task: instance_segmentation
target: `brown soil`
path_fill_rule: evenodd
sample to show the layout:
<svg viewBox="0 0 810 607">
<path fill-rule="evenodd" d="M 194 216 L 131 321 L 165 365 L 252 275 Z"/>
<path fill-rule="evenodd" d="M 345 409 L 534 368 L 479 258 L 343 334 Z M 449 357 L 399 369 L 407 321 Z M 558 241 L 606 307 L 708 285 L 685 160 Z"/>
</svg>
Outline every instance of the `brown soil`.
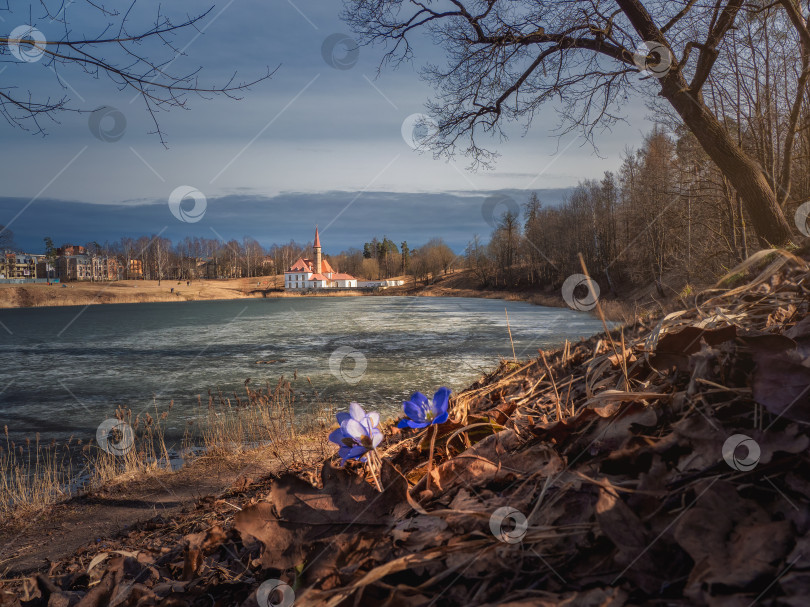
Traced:
<svg viewBox="0 0 810 607">
<path fill-rule="evenodd" d="M 277 459 L 269 456 L 260 458 L 253 454 L 212 459 L 202 458 L 175 472 L 161 471 L 145 477 L 119 480 L 94 492 L 75 497 L 65 502 L 28 516 L 21 515 L 0 525 L 0 577 L 13 578 L 30 571 L 47 570 L 49 563 L 65 558 L 87 543 L 115 537 L 130 526 L 152 519 L 166 521 L 190 511 L 197 500 L 210 495 L 218 495 L 230 488 L 248 484 L 275 471 L 279 464 Z"/>
</svg>

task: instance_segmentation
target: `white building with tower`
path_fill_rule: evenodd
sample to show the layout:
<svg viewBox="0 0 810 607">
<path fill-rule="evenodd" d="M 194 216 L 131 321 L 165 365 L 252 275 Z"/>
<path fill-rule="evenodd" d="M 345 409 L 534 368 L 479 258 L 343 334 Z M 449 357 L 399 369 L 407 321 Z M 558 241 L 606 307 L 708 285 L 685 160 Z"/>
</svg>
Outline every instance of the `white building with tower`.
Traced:
<svg viewBox="0 0 810 607">
<path fill-rule="evenodd" d="M 347 288 L 358 288 L 358 279 L 348 274 L 336 272 L 331 266 L 328 261 L 322 258 L 322 249 L 317 226 L 314 244 L 315 260 L 301 257 L 286 271 L 284 283 L 285 289 L 293 290 L 312 289 Z"/>
</svg>

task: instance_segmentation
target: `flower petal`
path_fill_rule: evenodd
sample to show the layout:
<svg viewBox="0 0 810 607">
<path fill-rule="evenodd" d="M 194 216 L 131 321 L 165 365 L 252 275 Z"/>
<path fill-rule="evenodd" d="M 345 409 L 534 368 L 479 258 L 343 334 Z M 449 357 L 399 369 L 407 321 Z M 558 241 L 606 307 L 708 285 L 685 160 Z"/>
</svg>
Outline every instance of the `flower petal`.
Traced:
<svg viewBox="0 0 810 607">
<path fill-rule="evenodd" d="M 422 407 L 427 408 L 429 404 L 428 398 L 422 393 L 417 391 L 412 394 L 410 398 L 410 402 Z"/>
<path fill-rule="evenodd" d="M 436 418 L 441 414 L 447 412 L 449 403 L 449 398 L 452 391 L 446 387 L 441 387 L 435 392 L 433 400 L 433 406 L 432 410 Z"/>
<path fill-rule="evenodd" d="M 359 403 L 353 402 L 349 404 L 349 413 L 352 419 L 358 421 L 362 421 L 365 416 L 366 418 L 366 413 L 362 406 Z"/>
<path fill-rule="evenodd" d="M 368 450 L 364 447 L 360 446 L 355 446 L 357 447 L 350 448 L 347 453 L 345 459 L 355 459 L 365 454 Z"/>
<path fill-rule="evenodd" d="M 426 408 L 424 408 L 418 403 L 412 401 L 403 402 L 403 410 L 406 416 L 411 419 L 415 421 L 425 421 L 426 417 Z"/>
<path fill-rule="evenodd" d="M 376 430 L 372 435 L 372 444 L 375 449 L 382 442 L 383 438 L 383 433 L 378 430 Z"/>
<path fill-rule="evenodd" d="M 351 415 L 347 412 L 338 412 L 336 415 L 336 419 L 338 424 L 342 424 L 342 422 L 347 421 L 345 420 L 351 419 Z"/>
<path fill-rule="evenodd" d="M 445 411 L 432 420 L 432 424 L 442 424 L 446 422 L 450 413 L 446 409 Z"/>
<path fill-rule="evenodd" d="M 339 445 L 342 445 L 342 439 L 345 438 L 345 434 L 340 427 L 329 434 L 328 440 Z"/>
<path fill-rule="evenodd" d="M 408 419 L 402 421 L 404 421 L 407 427 L 414 428 L 424 428 L 430 425 L 430 423 L 426 421 L 419 422 Z"/>
<path fill-rule="evenodd" d="M 375 427 L 379 426 L 380 420 L 380 414 L 377 412 L 372 411 L 367 414 L 368 419 L 370 420 L 372 428 L 373 427 Z"/>
<path fill-rule="evenodd" d="M 354 419 L 351 419 L 344 423 L 343 428 L 347 435 L 359 441 L 362 437 L 370 435 L 364 424 Z"/>
</svg>

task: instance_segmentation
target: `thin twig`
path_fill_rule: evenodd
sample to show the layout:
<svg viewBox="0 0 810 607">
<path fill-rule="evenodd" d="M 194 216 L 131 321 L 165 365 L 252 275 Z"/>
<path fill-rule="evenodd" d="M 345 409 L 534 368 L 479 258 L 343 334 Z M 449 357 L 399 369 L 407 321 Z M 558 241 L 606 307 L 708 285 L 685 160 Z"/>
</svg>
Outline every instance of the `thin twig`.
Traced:
<svg viewBox="0 0 810 607">
<path fill-rule="evenodd" d="M 511 347 L 512 345 L 513 359 L 516 364 L 518 362 L 516 356 L 515 351 L 514 344 L 511 332 L 510 325 L 508 317 L 508 311 L 506 307 L 505 310 L 507 324 L 507 327 L 510 339 Z"/>
<path fill-rule="evenodd" d="M 562 421 L 563 417 L 561 405 L 560 401 L 560 397 L 553 374 L 549 365 L 546 359 L 544 351 L 540 350 L 541 358 L 545 366 L 550 378 L 553 389 L 555 393 L 556 400 L 557 420 Z"/>
</svg>

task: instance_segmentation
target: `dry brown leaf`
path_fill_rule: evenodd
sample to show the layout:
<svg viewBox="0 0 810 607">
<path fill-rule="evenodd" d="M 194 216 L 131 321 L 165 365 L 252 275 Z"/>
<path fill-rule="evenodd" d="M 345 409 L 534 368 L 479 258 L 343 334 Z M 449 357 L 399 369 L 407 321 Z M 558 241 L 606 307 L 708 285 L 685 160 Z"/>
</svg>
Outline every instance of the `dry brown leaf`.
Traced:
<svg viewBox="0 0 810 607">
<path fill-rule="evenodd" d="M 406 500 L 407 481 L 386 463 L 383 478 L 384 493 L 380 493 L 356 473 L 327 464 L 322 471 L 323 488 L 319 489 L 293 475 L 283 476 L 272 484 L 269 500 L 244 509 L 234 517 L 234 529 L 242 535 L 254 538 L 262 544 L 262 564 L 264 568 L 285 569 L 299 565 L 318 542 L 334 542 L 339 545 L 347 541 L 346 534 L 374 529 L 378 533 L 385 533 L 393 523 L 389 516 L 395 506 Z"/>
</svg>

